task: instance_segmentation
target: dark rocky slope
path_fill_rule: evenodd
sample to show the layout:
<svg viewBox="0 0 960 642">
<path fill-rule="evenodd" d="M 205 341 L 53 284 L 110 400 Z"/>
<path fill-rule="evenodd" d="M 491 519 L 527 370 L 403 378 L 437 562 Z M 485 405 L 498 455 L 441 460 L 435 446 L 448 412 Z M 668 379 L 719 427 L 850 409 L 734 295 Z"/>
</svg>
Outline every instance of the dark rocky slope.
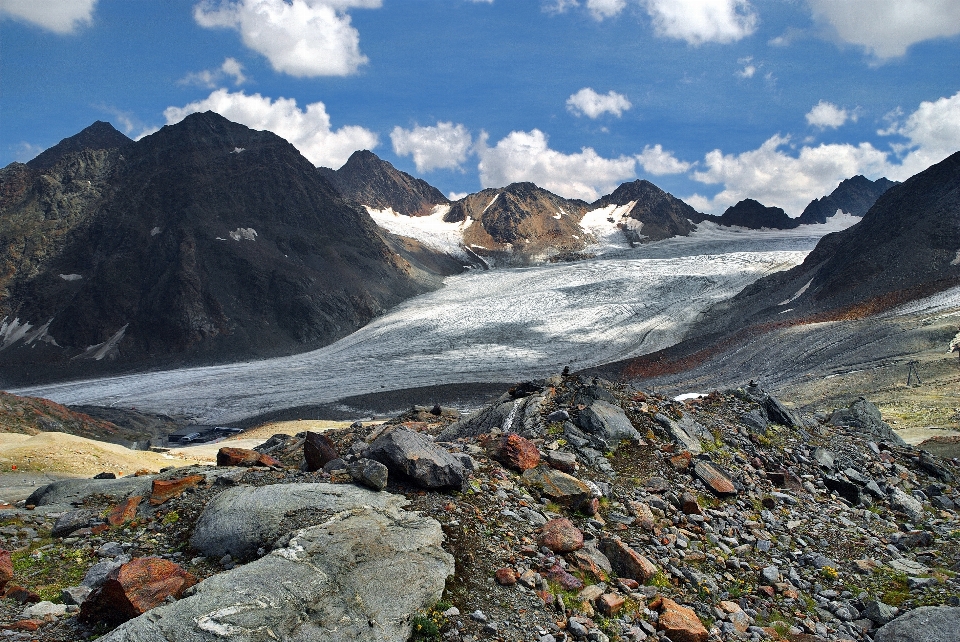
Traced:
<svg viewBox="0 0 960 642">
<path fill-rule="evenodd" d="M 9 320 L 20 319 L 5 329 L 5 349 L 0 354 L 0 371 L 6 384 L 99 373 L 123 368 L 192 363 L 283 354 L 318 347 L 352 332 L 392 305 L 440 284 L 435 276 L 411 264 L 390 247 L 366 212 L 345 200 L 293 146 L 272 133 L 253 131 L 211 112 L 193 115 L 117 152 L 84 151 L 64 155 L 51 170 L 54 174 L 90 155 L 106 155 L 98 192 L 75 209 L 64 203 L 61 208 L 80 219 L 29 275 L 15 276 L 4 302 Z M 28 196 L 4 209 L 4 220 L 17 220 L 35 199 Z M 34 326 L 22 335 L 25 322 Z"/>
<path fill-rule="evenodd" d="M 375 209 L 391 208 L 398 213 L 410 216 L 421 216 L 431 214 L 436 206 L 449 203 L 448 199 L 438 190 L 423 180 L 396 169 L 392 164 L 381 159 L 368 150 L 362 150 L 353 153 L 346 163 L 339 169 L 320 168 L 320 173 L 337 188 L 344 197 Z"/>
<path fill-rule="evenodd" d="M 791 219 L 781 207 L 768 207 L 752 199 L 745 199 L 728 208 L 721 216 L 701 214 L 698 218 L 694 219 L 696 222 L 709 221 L 725 226 L 734 226 L 755 229 L 767 228 L 772 229 L 793 229 L 800 224 L 799 219 Z"/>
<path fill-rule="evenodd" d="M 97 121 L 91 125 L 75 135 L 62 140 L 56 145 L 46 150 L 27 163 L 28 167 L 35 170 L 45 170 L 51 168 L 66 155 L 85 150 L 108 150 L 122 147 L 133 142 L 130 138 L 118 131 L 109 123 L 102 121 Z"/>
<path fill-rule="evenodd" d="M 860 174 L 841 182 L 837 188 L 829 195 L 811 202 L 804 210 L 798 219 L 800 224 L 811 224 L 824 223 L 839 210 L 851 215 L 861 217 L 870 209 L 879 197 L 897 183 L 882 177 L 875 181 L 871 181 Z"/>
</svg>

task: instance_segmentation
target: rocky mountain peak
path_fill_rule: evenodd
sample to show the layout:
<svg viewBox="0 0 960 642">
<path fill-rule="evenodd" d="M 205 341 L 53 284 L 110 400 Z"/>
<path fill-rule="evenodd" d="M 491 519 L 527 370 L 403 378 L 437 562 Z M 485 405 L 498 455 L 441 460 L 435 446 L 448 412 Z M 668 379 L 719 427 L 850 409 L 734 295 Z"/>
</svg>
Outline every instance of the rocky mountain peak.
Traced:
<svg viewBox="0 0 960 642">
<path fill-rule="evenodd" d="M 357 202 L 365 206 L 380 210 L 390 208 L 398 213 L 409 216 L 422 216 L 432 214 L 437 205 L 448 204 L 449 200 L 438 190 L 424 181 L 399 170 L 369 150 L 361 150 L 353 153 L 344 165 L 338 170 L 327 168 L 320 168 L 321 174 L 346 198 Z"/>
<path fill-rule="evenodd" d="M 62 140 L 56 145 L 46 150 L 27 163 L 28 167 L 35 170 L 43 170 L 51 168 L 65 155 L 87 149 L 96 150 L 107 150 L 121 147 L 133 142 L 130 138 L 117 130 L 109 122 L 97 121 L 75 135 Z"/>
<path fill-rule="evenodd" d="M 633 202 L 634 204 L 627 216 L 643 224 L 640 232 L 632 235 L 631 240 L 637 242 L 644 240 L 660 240 L 678 235 L 685 236 L 695 229 L 695 224 L 702 216 L 689 205 L 646 180 L 636 180 L 631 182 L 621 184 L 613 193 L 598 200 L 592 207 L 623 206 Z M 626 229 L 626 233 L 634 230 Z"/>
</svg>

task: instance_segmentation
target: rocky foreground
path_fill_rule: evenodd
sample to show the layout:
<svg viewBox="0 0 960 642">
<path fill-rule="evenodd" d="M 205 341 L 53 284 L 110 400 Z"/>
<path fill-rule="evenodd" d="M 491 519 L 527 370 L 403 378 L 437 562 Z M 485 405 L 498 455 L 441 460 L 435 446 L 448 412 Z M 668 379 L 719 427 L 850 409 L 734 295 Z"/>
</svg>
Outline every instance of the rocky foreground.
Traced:
<svg viewBox="0 0 960 642">
<path fill-rule="evenodd" d="M 129 477 L 60 481 L 38 490 L 23 505 L 0 509 L 0 571 L 2 636 L 12 640 L 299 640 L 669 640 L 676 642 L 749 639 L 818 640 L 960 640 L 960 493 L 955 485 L 960 466 L 906 446 L 864 399 L 825 416 L 801 416 L 755 385 L 680 403 L 617 384 L 572 375 L 518 385 L 489 407 L 466 418 L 447 408 L 417 408 L 385 424 L 273 438 L 253 451 L 223 448 L 216 467 L 180 469 Z"/>
</svg>

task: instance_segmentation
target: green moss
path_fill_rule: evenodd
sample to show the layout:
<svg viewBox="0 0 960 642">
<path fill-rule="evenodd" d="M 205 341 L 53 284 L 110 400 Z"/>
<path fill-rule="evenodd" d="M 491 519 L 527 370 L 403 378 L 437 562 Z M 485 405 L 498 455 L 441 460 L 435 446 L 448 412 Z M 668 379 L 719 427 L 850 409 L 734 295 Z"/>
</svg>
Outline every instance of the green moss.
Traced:
<svg viewBox="0 0 960 642">
<path fill-rule="evenodd" d="M 43 600 L 58 601 L 63 588 L 79 585 L 94 557 L 84 550 L 59 550 L 55 547 L 50 549 L 38 550 L 42 547 L 54 543 L 52 539 L 43 539 L 37 542 L 32 542 L 29 548 L 13 552 L 11 556 L 14 569 L 14 581 L 37 593 Z"/>
</svg>

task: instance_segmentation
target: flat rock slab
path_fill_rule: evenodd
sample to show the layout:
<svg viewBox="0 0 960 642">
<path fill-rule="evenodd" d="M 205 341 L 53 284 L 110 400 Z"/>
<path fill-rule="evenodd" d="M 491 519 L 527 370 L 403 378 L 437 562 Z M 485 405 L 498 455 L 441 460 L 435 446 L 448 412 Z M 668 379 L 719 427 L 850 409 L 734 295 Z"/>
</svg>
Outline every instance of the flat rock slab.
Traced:
<svg viewBox="0 0 960 642">
<path fill-rule="evenodd" d="M 732 496 L 737 494 L 737 491 L 731 480 L 716 467 L 708 462 L 700 461 L 694 466 L 694 474 L 716 495 L 720 497 Z"/>
<path fill-rule="evenodd" d="M 960 642 L 960 607 L 921 607 L 910 611 L 888 623 L 879 629 L 874 636 L 874 642 Z"/>
<path fill-rule="evenodd" d="M 298 532 L 288 546 L 248 564 L 211 577 L 197 585 L 190 596 L 129 621 L 100 639 L 104 642 L 142 642 L 146 640 L 208 641 L 241 640 L 248 642 L 347 640 L 362 642 L 406 642 L 411 634 L 412 620 L 417 611 L 429 607 L 440 598 L 447 577 L 454 572 L 454 558 L 440 547 L 443 537 L 438 521 L 403 511 L 393 512 L 364 507 L 338 513 L 323 523 Z"/>
<path fill-rule="evenodd" d="M 330 514 L 366 506 L 394 512 L 399 511 L 408 501 L 403 497 L 381 492 L 376 492 L 345 484 L 306 483 L 302 484 L 280 484 L 261 487 L 239 486 L 226 490 L 208 502 L 196 526 L 190 542 L 193 547 L 208 556 L 220 557 L 228 553 L 234 558 L 244 559 L 261 547 L 269 547 L 286 533 L 281 531 L 285 516 L 293 512 L 310 509 Z"/>
<path fill-rule="evenodd" d="M 38 489 L 31 494 L 26 503 L 37 506 L 60 505 L 69 505 L 81 502 L 88 497 L 94 494 L 99 494 L 120 499 L 135 495 L 148 496 L 155 476 L 147 476 L 135 477 L 130 476 L 117 479 L 69 479 L 57 481 Z"/>
<path fill-rule="evenodd" d="M 664 414 L 659 413 L 654 416 L 654 420 L 664 428 L 669 434 L 672 440 L 681 448 L 694 454 L 698 454 L 702 452 L 702 446 L 699 440 L 690 434 L 678 423 Z"/>
<path fill-rule="evenodd" d="M 557 470 L 544 466 L 540 466 L 523 472 L 522 478 L 525 483 L 539 489 L 546 496 L 560 504 L 575 509 L 581 506 L 592 498 L 592 489 L 577 478 Z"/>
</svg>

